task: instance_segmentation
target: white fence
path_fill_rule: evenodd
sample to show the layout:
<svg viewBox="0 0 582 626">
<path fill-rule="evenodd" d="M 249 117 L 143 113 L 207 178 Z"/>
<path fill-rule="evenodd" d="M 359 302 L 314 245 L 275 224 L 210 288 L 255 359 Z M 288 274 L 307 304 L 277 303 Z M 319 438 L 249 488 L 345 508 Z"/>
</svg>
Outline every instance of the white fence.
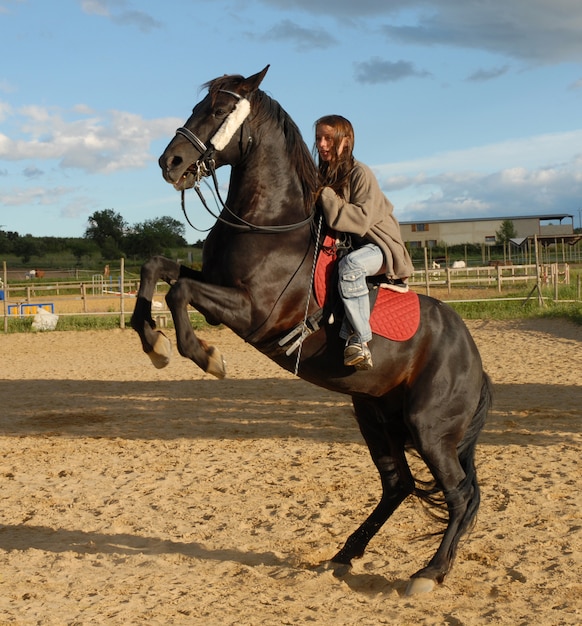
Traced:
<svg viewBox="0 0 582 626">
<path fill-rule="evenodd" d="M 59 280 L 52 282 L 31 280 L 14 282 L 0 281 L 0 309 L 4 318 L 4 329 L 6 333 L 9 318 L 35 316 L 40 308 L 62 316 L 85 315 L 119 315 L 121 328 L 125 327 L 125 314 L 132 312 L 139 285 L 139 277 L 125 277 L 121 266 L 120 276 L 113 280 L 94 273 L 89 280 Z M 472 297 L 466 300 L 438 297 L 448 302 L 478 302 L 484 299 L 505 299 L 528 300 L 537 288 L 538 303 L 543 306 L 542 287 L 553 287 L 555 302 L 559 299 L 558 285 L 570 285 L 570 267 L 568 263 L 513 265 L 500 263 L 495 265 L 472 267 L 456 267 L 440 268 L 435 264 L 434 268 L 415 271 L 409 280 L 411 287 L 417 291 L 430 295 L 431 288 L 447 291 L 450 296 L 455 288 L 459 291 L 472 288 L 495 289 L 499 294 L 512 288 L 517 284 L 533 284 L 533 289 L 527 297 L 505 298 L 484 298 Z M 168 311 L 164 301 L 167 285 L 161 282 L 156 285 L 153 306 L 153 313 L 160 326 L 164 326 L 168 318 Z M 578 274 L 577 301 L 580 297 L 582 275 Z"/>
<path fill-rule="evenodd" d="M 570 267 L 568 263 L 561 264 L 555 263 L 547 265 L 506 265 L 500 264 L 479 267 L 447 268 L 442 269 L 437 267 L 432 269 L 415 271 L 410 279 L 410 286 L 425 287 L 426 291 L 430 294 L 430 287 L 446 287 L 450 295 L 454 286 L 473 286 L 477 285 L 496 288 L 500 294 L 504 287 L 513 286 L 517 283 L 525 283 L 532 282 L 542 285 L 570 284 Z"/>
</svg>

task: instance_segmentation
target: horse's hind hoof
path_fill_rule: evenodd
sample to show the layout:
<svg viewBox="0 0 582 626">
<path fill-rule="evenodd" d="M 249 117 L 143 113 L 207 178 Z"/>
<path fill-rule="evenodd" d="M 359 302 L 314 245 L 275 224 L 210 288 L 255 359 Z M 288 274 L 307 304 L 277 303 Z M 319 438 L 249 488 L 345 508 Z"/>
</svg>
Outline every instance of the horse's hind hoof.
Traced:
<svg viewBox="0 0 582 626">
<path fill-rule="evenodd" d="M 158 336 L 153 346 L 153 349 L 147 353 L 154 366 L 159 369 L 166 367 L 169 363 L 171 354 L 171 341 L 160 331 L 156 331 Z"/>
<path fill-rule="evenodd" d="M 433 579 L 420 577 L 415 577 L 410 580 L 406 589 L 405 595 L 408 596 L 416 595 L 424 593 L 428 593 L 432 591 L 435 586 L 435 582 Z"/>
<path fill-rule="evenodd" d="M 352 567 L 351 563 L 343 563 L 335 562 L 330 560 L 322 563 L 319 568 L 321 572 L 331 572 L 334 577 L 340 579 L 344 577 L 351 572 Z"/>
</svg>

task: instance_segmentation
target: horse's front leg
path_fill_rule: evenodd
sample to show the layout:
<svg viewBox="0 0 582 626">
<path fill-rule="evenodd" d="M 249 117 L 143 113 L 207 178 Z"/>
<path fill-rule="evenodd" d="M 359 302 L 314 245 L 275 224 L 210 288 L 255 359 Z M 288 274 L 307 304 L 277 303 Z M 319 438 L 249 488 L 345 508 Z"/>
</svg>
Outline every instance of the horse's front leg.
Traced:
<svg viewBox="0 0 582 626">
<path fill-rule="evenodd" d="M 172 314 L 176 333 L 177 348 L 182 356 L 190 359 L 206 372 L 222 379 L 226 374 L 224 360 L 217 348 L 198 338 L 194 332 L 190 320 L 187 307 L 190 305 L 202 313 L 207 321 L 214 324 L 224 324 L 240 335 L 247 336 L 252 323 L 251 306 L 247 292 L 241 288 L 226 287 L 201 281 L 199 274 L 183 267 L 180 278 L 172 285 L 166 297 L 166 301 Z"/>
<path fill-rule="evenodd" d="M 162 280 L 171 285 L 176 282 L 180 275 L 180 265 L 175 262 L 161 256 L 157 256 L 152 258 L 142 266 L 140 274 L 140 284 L 135 307 L 131 320 L 131 326 L 139 335 L 143 349 L 148 355 L 156 367 L 161 368 L 169 363 L 171 347 L 170 340 L 157 329 L 151 314 L 152 300 L 157 282 Z"/>
<path fill-rule="evenodd" d="M 207 320 L 215 324 L 223 323 L 242 336 L 248 334 L 252 321 L 250 300 L 246 291 L 242 289 L 224 287 L 204 282 L 201 273 L 162 257 L 154 257 L 142 266 L 140 286 L 131 324 L 138 333 L 142 342 L 142 346 L 156 367 L 161 368 L 169 363 L 171 348 L 170 341 L 161 331 L 157 330 L 151 314 L 151 305 L 156 283 L 162 279 L 170 285 L 166 300 L 174 321 L 178 350 L 181 355 L 192 360 L 204 371 L 220 378 L 225 377 L 225 367 L 223 358 L 218 350 L 197 337 L 192 329 L 187 306 L 191 305 L 204 315 Z"/>
<path fill-rule="evenodd" d="M 140 276 L 140 285 L 134 310 L 131 320 L 132 327 L 140 337 L 143 349 L 150 358 L 155 367 L 162 368 L 169 364 L 171 353 L 171 342 L 156 326 L 151 314 L 152 301 L 157 282 L 163 280 L 171 286 L 166 299 L 174 320 L 178 338 L 178 349 L 181 354 L 190 358 L 205 371 L 223 379 L 225 375 L 224 362 L 219 352 L 205 342 L 198 339 L 192 330 L 187 311 L 189 297 L 181 298 L 177 295 L 183 290 L 179 288 L 173 289 L 183 274 L 191 279 L 200 277 L 200 273 L 160 256 L 152 258 L 142 266 Z"/>
</svg>

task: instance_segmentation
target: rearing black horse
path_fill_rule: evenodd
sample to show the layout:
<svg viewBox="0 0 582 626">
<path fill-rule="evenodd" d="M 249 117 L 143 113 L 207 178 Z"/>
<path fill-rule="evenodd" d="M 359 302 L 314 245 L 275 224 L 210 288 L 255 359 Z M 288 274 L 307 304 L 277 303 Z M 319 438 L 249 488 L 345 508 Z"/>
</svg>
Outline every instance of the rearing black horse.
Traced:
<svg viewBox="0 0 582 626">
<path fill-rule="evenodd" d="M 399 343 L 376 336 L 370 344 L 375 368 L 366 372 L 343 366 L 343 343 L 339 336 L 338 322 L 323 325 L 304 339 L 298 363 L 296 354 L 286 355 L 278 340 L 319 308 L 310 294 L 314 253 L 318 238 L 314 234 L 314 202 L 317 190 L 317 168 L 296 125 L 280 105 L 258 88 L 269 67 L 251 77 L 223 76 L 207 83 L 208 93 L 158 159 L 165 179 L 180 191 L 197 186 L 201 177 L 228 163 L 232 168 L 228 194 L 222 210 L 204 245 L 202 271 L 197 271 L 157 256 L 142 266 L 139 292 L 131 324 L 140 336 L 143 348 L 158 368 L 168 364 L 171 343 L 156 327 L 150 311 L 156 281 L 163 280 L 170 285 L 166 300 L 173 316 L 179 353 L 219 379 L 225 375 L 223 360 L 217 349 L 200 340 L 193 332 L 186 307 L 191 304 L 212 324 L 222 323 L 284 368 L 317 385 L 351 396 L 359 426 L 381 478 L 382 496 L 375 509 L 333 558 L 331 564 L 348 567 L 352 559 L 362 556 L 369 541 L 408 495 L 428 495 L 416 485 L 405 456 L 405 448 L 414 447 L 429 468 L 449 516 L 439 548 L 427 565 L 411 577 L 408 593 L 429 590 L 450 571 L 460 537 L 473 522 L 481 500 L 474 462 L 476 442 L 491 402 L 491 387 L 477 349 L 464 323 L 452 309 L 431 297 L 420 296 L 420 327 L 411 339 Z"/>
</svg>

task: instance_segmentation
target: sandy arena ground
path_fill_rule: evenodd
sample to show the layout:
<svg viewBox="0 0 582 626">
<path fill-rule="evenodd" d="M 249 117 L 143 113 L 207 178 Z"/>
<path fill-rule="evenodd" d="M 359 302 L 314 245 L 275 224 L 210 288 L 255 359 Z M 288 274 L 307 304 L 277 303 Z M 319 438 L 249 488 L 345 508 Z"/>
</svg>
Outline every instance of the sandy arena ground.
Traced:
<svg viewBox="0 0 582 626">
<path fill-rule="evenodd" d="M 207 330 L 201 335 L 222 350 L 228 363 L 229 378 L 218 382 L 176 354 L 166 370 L 155 370 L 131 330 L 0 335 L 2 361 L 0 387 L 0 475 L 2 479 L 0 541 L 0 624 L 278 625 L 282 624 L 395 625 L 576 625 L 582 623 L 582 482 L 580 466 L 582 447 L 582 329 L 560 321 L 469 322 L 495 386 L 496 402 L 477 452 L 483 502 L 475 529 L 461 545 L 453 573 L 432 593 L 409 598 L 403 595 L 408 576 L 421 567 L 435 551 L 438 540 L 417 538 L 433 525 L 417 502 L 407 501 L 383 528 L 349 575 L 340 580 L 318 566 L 332 556 L 378 501 L 380 484 L 355 424 L 348 399 L 311 386 L 280 369 L 226 330 Z"/>
</svg>

